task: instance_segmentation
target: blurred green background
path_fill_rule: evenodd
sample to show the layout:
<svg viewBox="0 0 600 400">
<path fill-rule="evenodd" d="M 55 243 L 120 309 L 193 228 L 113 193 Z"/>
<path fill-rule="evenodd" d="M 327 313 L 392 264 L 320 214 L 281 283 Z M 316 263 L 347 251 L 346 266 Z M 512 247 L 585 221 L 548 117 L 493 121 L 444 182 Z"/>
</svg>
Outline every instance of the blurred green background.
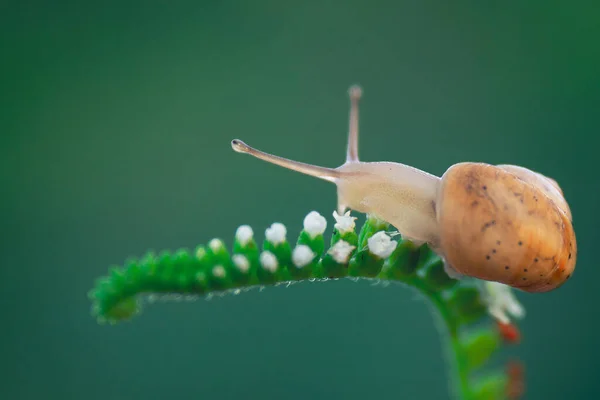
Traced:
<svg viewBox="0 0 600 400">
<path fill-rule="evenodd" d="M 526 362 L 527 399 L 600 399 L 597 291 L 600 276 L 592 246 L 597 238 L 600 185 L 596 169 L 600 115 L 600 8 L 596 2 L 360 1 L 205 1 L 191 2 L 4 2 L 0 7 L 0 42 L 2 46 L 0 114 L 0 217 L 3 227 L 0 276 L 2 308 L 0 398 L 5 399 L 287 399 L 448 399 L 448 377 L 440 341 L 429 307 L 409 289 L 350 282 L 307 283 L 207 301 L 154 304 L 131 322 L 112 327 L 96 325 L 86 293 L 109 266 L 146 251 L 190 247 L 220 236 L 230 244 L 238 224 L 251 224 L 260 239 L 273 221 L 285 222 L 294 238 L 307 211 L 319 210 L 331 223 L 336 191 L 332 185 L 232 152 L 229 140 L 238 137 L 263 150 L 310 163 L 335 167 L 344 160 L 348 110 L 347 87 L 359 82 L 365 91 L 361 105 L 361 159 L 403 162 L 439 175 L 451 164 L 466 160 L 525 165 L 559 181 L 572 207 L 579 248 L 578 266 L 573 278 L 558 291 L 540 295 L 517 294 L 529 313 L 521 325 L 525 340 L 512 353 Z"/>
</svg>

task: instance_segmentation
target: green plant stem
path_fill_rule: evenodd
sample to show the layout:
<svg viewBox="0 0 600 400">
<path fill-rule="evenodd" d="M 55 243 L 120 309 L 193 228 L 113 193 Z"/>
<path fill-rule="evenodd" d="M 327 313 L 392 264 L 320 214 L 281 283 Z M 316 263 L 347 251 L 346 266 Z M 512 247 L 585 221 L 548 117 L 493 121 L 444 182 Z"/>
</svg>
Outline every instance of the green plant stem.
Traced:
<svg viewBox="0 0 600 400">
<path fill-rule="evenodd" d="M 255 242 L 251 233 L 237 234 L 231 255 L 222 241 L 214 239 L 206 247 L 200 246 L 193 252 L 181 249 L 173 253 L 166 252 L 156 255 L 151 252 L 141 259 L 128 261 L 124 267 L 113 267 L 109 275 L 98 280 L 94 289 L 89 294 L 93 304 L 93 313 L 99 320 L 114 323 L 129 319 L 140 311 L 140 304 L 137 299 L 142 294 L 208 295 L 246 288 L 303 280 L 352 277 L 398 282 L 414 288 L 427 298 L 443 321 L 444 331 L 441 336 L 449 341 L 448 347 L 451 351 L 452 375 L 457 398 L 461 400 L 505 399 L 506 376 L 496 374 L 473 381 L 469 378 L 474 369 L 481 367 L 499 346 L 495 331 L 489 328 L 476 330 L 473 337 L 484 339 L 468 341 L 460 330 L 487 317 L 487 311 L 479 295 L 479 291 L 466 281 L 458 281 L 450 278 L 445 272 L 442 260 L 425 245 L 418 247 L 400 238 L 395 242 L 384 234 L 389 225 L 369 217 L 358 235 L 353 231 L 334 229 L 330 250 L 324 251 L 323 232 L 313 232 L 306 227 L 300 234 L 294 250 L 285 237 L 285 229 L 280 226 L 270 232 L 271 239 L 264 242 L 262 248 Z"/>
<path fill-rule="evenodd" d="M 469 388 L 468 371 L 463 349 L 459 339 L 459 326 L 453 317 L 451 312 L 446 303 L 442 298 L 439 293 L 431 292 L 419 279 L 414 279 L 406 283 L 419 290 L 420 293 L 428 298 L 432 303 L 442 319 L 446 330 L 445 334 L 450 343 L 452 356 L 452 360 L 453 367 L 451 372 L 456 383 L 455 388 L 457 398 L 463 400 L 467 400 L 471 397 Z"/>
</svg>

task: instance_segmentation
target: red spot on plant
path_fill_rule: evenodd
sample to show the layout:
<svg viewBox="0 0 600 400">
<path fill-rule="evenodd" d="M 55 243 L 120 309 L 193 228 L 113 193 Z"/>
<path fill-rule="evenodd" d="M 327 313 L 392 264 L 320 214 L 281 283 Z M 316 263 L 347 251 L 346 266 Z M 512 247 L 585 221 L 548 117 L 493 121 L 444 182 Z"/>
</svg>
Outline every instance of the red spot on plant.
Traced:
<svg viewBox="0 0 600 400">
<path fill-rule="evenodd" d="M 524 367 L 521 362 L 515 361 L 510 361 L 507 366 L 508 384 L 507 382 L 506 394 L 508 398 L 512 400 L 516 400 L 522 397 L 525 391 Z"/>
<path fill-rule="evenodd" d="M 519 343 L 521 339 L 521 335 L 519 330 L 514 324 L 508 323 L 503 323 L 498 321 L 497 324 L 498 330 L 500 334 L 505 342 L 511 344 L 515 344 Z"/>
</svg>

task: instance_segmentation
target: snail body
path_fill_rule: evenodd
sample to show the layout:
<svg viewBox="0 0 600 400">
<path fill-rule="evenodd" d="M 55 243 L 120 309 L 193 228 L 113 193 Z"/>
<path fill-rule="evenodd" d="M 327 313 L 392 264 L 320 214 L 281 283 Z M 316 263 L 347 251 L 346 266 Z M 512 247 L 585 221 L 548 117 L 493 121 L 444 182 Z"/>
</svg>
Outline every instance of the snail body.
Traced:
<svg viewBox="0 0 600 400">
<path fill-rule="evenodd" d="M 419 245 L 427 243 L 444 261 L 447 273 L 453 277 L 468 276 L 486 281 L 498 282 L 526 292 L 545 292 L 558 288 L 571 277 L 576 263 L 577 247 L 570 209 L 557 182 L 541 174 L 523 167 L 511 165 L 494 165 L 478 162 L 464 162 L 453 165 L 440 177 L 401 163 L 387 162 L 363 162 L 358 159 L 358 102 L 361 96 L 361 89 L 355 86 L 350 89 L 351 108 L 346 162 L 337 168 L 327 168 L 301 163 L 259 151 L 236 139 L 231 142 L 235 151 L 248 154 L 274 164 L 335 183 L 337 188 L 338 210 L 340 214 L 349 209 L 376 216 L 394 226 L 403 237 Z"/>
</svg>

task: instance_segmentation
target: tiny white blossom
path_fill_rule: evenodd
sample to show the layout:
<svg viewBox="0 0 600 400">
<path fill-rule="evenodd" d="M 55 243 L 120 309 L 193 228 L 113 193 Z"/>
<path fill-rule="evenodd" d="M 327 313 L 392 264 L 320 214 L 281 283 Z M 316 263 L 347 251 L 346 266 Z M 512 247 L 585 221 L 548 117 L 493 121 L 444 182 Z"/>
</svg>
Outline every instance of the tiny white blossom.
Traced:
<svg viewBox="0 0 600 400">
<path fill-rule="evenodd" d="M 348 262 L 351 252 L 357 247 L 351 245 L 347 242 L 343 240 L 339 240 L 328 250 L 328 254 L 332 255 L 335 261 L 340 264 L 344 264 Z"/>
<path fill-rule="evenodd" d="M 237 241 L 243 246 L 245 246 L 253 237 L 253 232 L 252 228 L 248 225 L 241 225 L 243 226 L 239 226 L 236 232 L 235 236 Z"/>
<path fill-rule="evenodd" d="M 224 246 L 223 242 L 219 239 L 215 238 L 210 241 L 209 244 L 210 249 L 215 253 L 222 249 Z"/>
<path fill-rule="evenodd" d="M 270 227 L 266 229 L 265 234 L 267 240 L 273 244 L 276 245 L 285 241 L 287 232 L 286 228 L 283 224 L 279 223 L 273 223 Z"/>
<path fill-rule="evenodd" d="M 515 297 L 511 287 L 507 285 L 497 282 L 485 281 L 484 284 L 485 289 L 482 298 L 486 304 L 490 315 L 500 322 L 506 324 L 510 323 L 510 316 L 519 319 L 523 318 L 525 315 L 525 310 Z"/>
<path fill-rule="evenodd" d="M 226 271 L 223 266 L 219 265 L 216 266 L 212 268 L 212 274 L 216 277 L 220 278 L 224 278 L 226 274 Z"/>
<path fill-rule="evenodd" d="M 232 260 L 233 262 L 240 272 L 245 273 L 247 273 L 250 267 L 250 264 L 248 260 L 244 255 L 240 254 L 236 254 L 232 256 Z"/>
<path fill-rule="evenodd" d="M 261 253 L 260 258 L 260 262 L 264 269 L 273 273 L 277 270 L 278 266 L 278 262 L 274 254 L 268 251 L 265 251 Z"/>
<path fill-rule="evenodd" d="M 341 235 L 348 232 L 352 232 L 355 228 L 355 220 L 358 218 L 350 216 L 350 211 L 348 211 L 343 215 L 339 215 L 334 209 L 333 215 L 336 221 L 334 227 L 338 230 Z"/>
<path fill-rule="evenodd" d="M 368 240 L 368 247 L 371 253 L 381 258 L 386 258 L 390 256 L 397 246 L 397 242 L 392 240 L 384 231 L 380 231 L 371 236 Z"/>
<path fill-rule="evenodd" d="M 309 246 L 303 245 L 298 245 L 294 250 L 292 254 L 292 261 L 296 267 L 301 268 L 309 264 L 313 260 L 315 253 L 311 250 Z"/>
<path fill-rule="evenodd" d="M 304 219 L 303 223 L 304 229 L 312 239 L 319 235 L 323 234 L 327 226 L 327 222 L 325 218 L 316 211 L 311 211 Z"/>
</svg>

